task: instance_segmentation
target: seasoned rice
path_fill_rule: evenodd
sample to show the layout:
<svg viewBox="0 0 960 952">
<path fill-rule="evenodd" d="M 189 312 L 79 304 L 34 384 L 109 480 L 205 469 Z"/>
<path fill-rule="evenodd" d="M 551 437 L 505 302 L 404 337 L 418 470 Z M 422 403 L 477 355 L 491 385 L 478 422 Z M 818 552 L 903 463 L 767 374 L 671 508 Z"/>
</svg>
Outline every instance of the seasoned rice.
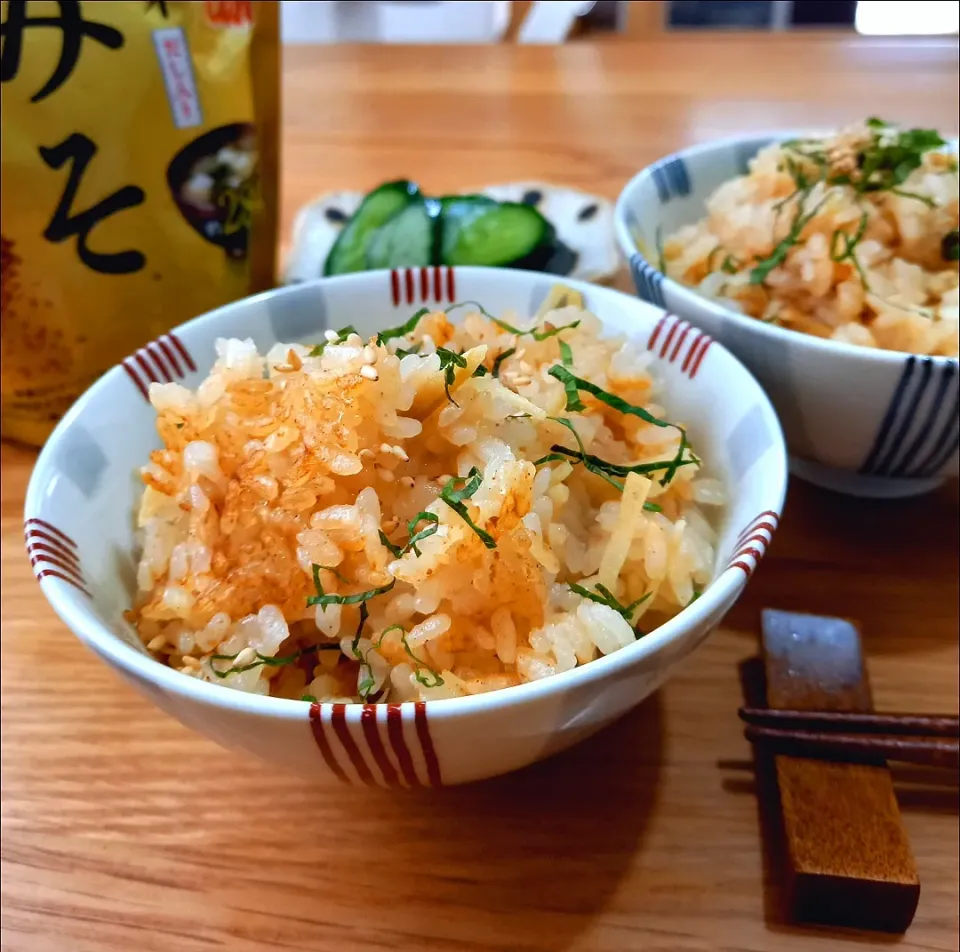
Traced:
<svg viewBox="0 0 960 952">
<path fill-rule="evenodd" d="M 663 243 L 660 270 L 729 308 L 768 323 L 851 344 L 928 355 L 958 356 L 958 271 L 956 261 L 958 217 L 958 158 L 939 149 L 943 141 L 931 130 L 900 131 L 874 119 L 829 138 L 774 144 L 760 151 L 749 165 L 749 173 L 722 184 L 707 201 L 707 217 L 670 235 Z"/>
<path fill-rule="evenodd" d="M 533 321 L 501 316 L 519 335 L 469 305 L 455 326 L 443 311 L 421 315 L 409 333 L 367 342 L 350 330 L 328 333 L 322 345 L 278 344 L 262 357 L 251 340 L 218 340 L 212 373 L 194 392 L 174 382 L 150 386 L 163 448 L 151 454 L 137 520 L 142 539 L 137 605 L 130 616 L 151 655 L 189 676 L 247 692 L 322 701 L 402 701 L 471 695 L 545 677 L 626 647 L 689 604 L 713 576 L 716 514 L 724 502 L 723 486 L 707 476 L 677 423 L 664 421 L 647 350 L 625 338 L 600 339 L 601 323 L 571 290 L 558 287 Z M 570 389 L 571 374 L 602 390 Z M 609 468 L 647 463 L 647 474 Z M 583 456 L 569 428 L 552 418 L 567 419 L 584 445 Z"/>
</svg>

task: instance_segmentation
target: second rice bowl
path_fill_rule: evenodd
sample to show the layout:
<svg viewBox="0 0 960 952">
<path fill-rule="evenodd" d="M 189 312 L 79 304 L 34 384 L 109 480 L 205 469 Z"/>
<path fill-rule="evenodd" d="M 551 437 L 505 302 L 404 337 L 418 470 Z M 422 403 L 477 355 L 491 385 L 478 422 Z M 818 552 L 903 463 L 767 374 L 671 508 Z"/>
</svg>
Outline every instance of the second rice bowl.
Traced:
<svg viewBox="0 0 960 952">
<path fill-rule="evenodd" d="M 660 255 L 667 236 L 692 234 L 691 226 L 705 217 L 707 200 L 722 186 L 732 195 L 733 180 L 746 174 L 753 159 L 772 144 L 798 139 L 797 134 L 777 133 L 708 143 L 678 152 L 641 171 L 620 193 L 615 218 L 619 245 L 629 260 L 638 294 L 724 342 L 746 364 L 768 392 L 781 417 L 795 474 L 825 487 L 850 494 L 893 498 L 928 491 L 958 471 L 958 398 L 960 383 L 956 353 L 956 279 L 948 295 L 952 326 L 950 338 L 916 337 L 925 321 L 888 322 L 892 329 L 879 345 L 902 350 L 865 346 L 871 335 L 857 324 L 839 328 L 831 341 L 792 329 L 790 319 L 784 325 L 748 316 L 664 274 Z M 827 244 L 832 268 L 845 249 Z M 896 196 L 897 214 L 909 209 L 912 198 Z M 854 221 L 846 238 L 849 246 L 862 232 Z M 729 271 L 735 284 L 739 262 L 732 261 Z M 904 281 L 917 268 L 902 266 Z M 904 352 L 915 346 L 920 353 Z"/>
</svg>

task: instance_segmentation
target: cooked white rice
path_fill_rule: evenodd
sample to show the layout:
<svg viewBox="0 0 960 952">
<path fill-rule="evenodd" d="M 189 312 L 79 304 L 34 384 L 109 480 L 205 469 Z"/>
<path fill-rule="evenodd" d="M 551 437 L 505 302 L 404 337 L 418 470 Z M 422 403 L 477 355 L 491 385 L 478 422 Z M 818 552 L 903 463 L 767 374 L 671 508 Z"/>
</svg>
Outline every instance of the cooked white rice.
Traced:
<svg viewBox="0 0 960 952">
<path fill-rule="evenodd" d="M 707 201 L 707 217 L 670 235 L 663 244 L 661 266 L 667 275 L 734 310 L 766 322 L 847 343 L 919 354 L 958 356 L 958 272 L 955 255 L 958 220 L 958 169 L 956 156 L 940 151 L 914 152 L 920 164 L 895 188 L 875 187 L 900 177 L 893 166 L 868 183 L 863 180 L 864 154 L 898 144 L 899 131 L 874 120 L 824 140 L 808 140 L 768 146 L 750 163 L 749 174 L 723 183 Z M 799 221 L 800 227 L 781 262 L 762 277 L 758 270 Z"/>
<path fill-rule="evenodd" d="M 581 390 L 584 411 L 567 411 L 564 385 L 547 372 L 561 362 L 561 340 L 573 356 L 568 371 L 662 418 L 647 351 L 625 338 L 599 339 L 601 325 L 574 291 L 557 288 L 545 312 L 523 325 L 550 336 L 515 335 L 473 309 L 457 327 L 441 312 L 423 315 L 413 332 L 380 345 L 351 333 L 328 333 L 322 353 L 301 344 L 277 345 L 263 358 L 250 340 L 218 340 L 217 362 L 195 393 L 175 383 L 151 385 L 162 449 L 152 453 L 137 521 L 143 537 L 138 602 L 130 616 L 152 656 L 187 675 L 244 691 L 310 700 L 397 701 L 453 697 L 498 689 L 552 675 L 627 646 L 691 602 L 712 577 L 715 536 L 708 514 L 724 503 L 719 481 L 701 477 L 701 465 L 675 425 L 658 425 L 622 412 Z M 660 462 L 649 475 L 620 475 L 622 492 L 573 457 L 537 463 L 557 444 L 578 453 L 572 432 L 549 417 L 569 419 L 590 455 L 622 464 Z M 316 575 L 325 596 L 344 597 L 386 588 L 361 603 L 308 604 Z M 461 490 L 460 513 L 442 498 L 444 487 Z M 441 370 L 441 355 L 452 353 L 465 365 Z M 575 593 L 569 583 L 580 585 L 602 601 Z"/>
</svg>

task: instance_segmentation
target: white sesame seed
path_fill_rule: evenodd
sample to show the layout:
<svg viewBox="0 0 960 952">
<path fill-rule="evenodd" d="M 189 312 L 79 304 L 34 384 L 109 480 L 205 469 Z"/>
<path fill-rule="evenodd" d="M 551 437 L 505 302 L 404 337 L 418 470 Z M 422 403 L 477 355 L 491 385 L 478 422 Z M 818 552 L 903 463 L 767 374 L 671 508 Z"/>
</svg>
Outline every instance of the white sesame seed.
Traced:
<svg viewBox="0 0 960 952">
<path fill-rule="evenodd" d="M 330 329 L 324 331 L 324 336 L 328 343 L 333 343 L 339 339 L 339 335 L 334 331 Z"/>
<path fill-rule="evenodd" d="M 345 342 L 351 346 L 356 347 L 361 347 L 364 343 L 359 334 L 354 333 L 350 333 L 346 338 Z"/>
<path fill-rule="evenodd" d="M 415 481 L 413 477 L 409 476 L 402 476 L 398 481 L 401 487 L 405 489 L 409 490 L 413 489 L 415 485 Z"/>
<path fill-rule="evenodd" d="M 375 364 L 377 356 L 375 348 L 370 345 L 366 345 L 364 348 L 362 358 L 364 363 L 370 365 Z"/>
<path fill-rule="evenodd" d="M 404 462 L 409 461 L 409 457 L 405 450 L 399 445 L 394 445 L 392 448 L 392 453 L 395 457 Z"/>
<path fill-rule="evenodd" d="M 395 477 L 393 472 L 391 470 L 381 467 L 376 467 L 376 473 L 379 478 L 385 482 L 389 483 L 393 482 Z"/>
<path fill-rule="evenodd" d="M 240 652 L 233 661 L 233 666 L 236 667 L 245 665 L 253 661 L 256 655 L 255 649 L 248 646 L 240 651 Z"/>
<path fill-rule="evenodd" d="M 380 444 L 379 451 L 380 452 L 385 454 L 392 455 L 393 450 L 391 445 L 385 442 Z"/>
<path fill-rule="evenodd" d="M 373 366 L 365 365 L 360 368 L 360 374 L 364 377 L 371 380 L 378 380 L 379 375 L 377 371 Z"/>
<path fill-rule="evenodd" d="M 368 448 L 360 449 L 357 455 L 361 458 L 372 458 L 376 455 L 374 451 Z"/>
<path fill-rule="evenodd" d="M 530 384 L 532 381 L 530 377 L 521 375 L 513 378 L 512 383 L 516 386 L 524 386 Z"/>
<path fill-rule="evenodd" d="M 182 662 L 185 667 L 200 667 L 200 660 L 193 656 L 189 655 L 184 655 L 182 658 Z"/>
<path fill-rule="evenodd" d="M 166 638 L 162 635 L 156 635 L 146 645 L 147 649 L 152 652 L 156 652 L 166 644 Z"/>
</svg>

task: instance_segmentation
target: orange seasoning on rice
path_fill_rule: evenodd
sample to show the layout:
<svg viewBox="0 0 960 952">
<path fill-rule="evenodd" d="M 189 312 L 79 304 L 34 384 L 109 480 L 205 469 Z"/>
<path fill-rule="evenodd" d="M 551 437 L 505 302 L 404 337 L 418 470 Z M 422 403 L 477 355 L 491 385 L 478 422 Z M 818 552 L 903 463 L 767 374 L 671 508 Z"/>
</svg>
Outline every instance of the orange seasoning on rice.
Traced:
<svg viewBox="0 0 960 952">
<path fill-rule="evenodd" d="M 185 320 L 273 283 L 276 241 L 279 86 L 278 6 L 276 2 L 143 0 L 139 2 L 56 2 L 4 0 L 0 5 L 0 94 L 2 98 L 2 194 L 0 198 L 0 360 L 2 436 L 40 445 L 75 398 L 102 373 L 144 344 Z"/>
</svg>

